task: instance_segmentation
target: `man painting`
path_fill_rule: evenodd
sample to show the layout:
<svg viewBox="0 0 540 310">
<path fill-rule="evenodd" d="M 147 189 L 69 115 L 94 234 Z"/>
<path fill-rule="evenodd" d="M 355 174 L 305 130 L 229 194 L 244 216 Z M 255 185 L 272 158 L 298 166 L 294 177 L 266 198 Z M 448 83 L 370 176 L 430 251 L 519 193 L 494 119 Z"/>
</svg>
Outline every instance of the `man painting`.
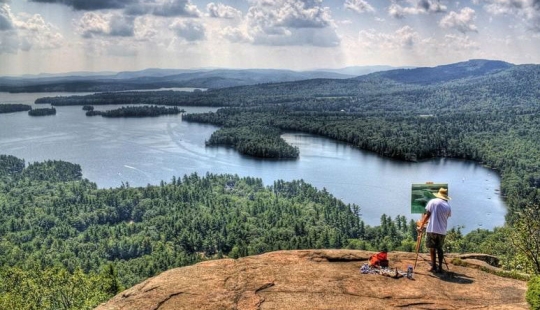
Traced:
<svg viewBox="0 0 540 310">
<path fill-rule="evenodd" d="M 451 208 L 448 202 L 450 198 L 448 195 L 448 189 L 444 188 L 440 188 L 438 193 L 434 194 L 435 198 L 431 199 L 425 207 L 426 212 L 418 228 L 419 230 L 423 229 L 424 225 L 428 222 L 426 230 L 427 234 L 426 243 L 426 247 L 429 248 L 431 260 L 431 272 L 442 272 L 443 254 L 443 248 L 447 227 L 447 221 L 451 214 Z M 437 264 L 437 259 L 438 257 L 438 267 Z"/>
</svg>

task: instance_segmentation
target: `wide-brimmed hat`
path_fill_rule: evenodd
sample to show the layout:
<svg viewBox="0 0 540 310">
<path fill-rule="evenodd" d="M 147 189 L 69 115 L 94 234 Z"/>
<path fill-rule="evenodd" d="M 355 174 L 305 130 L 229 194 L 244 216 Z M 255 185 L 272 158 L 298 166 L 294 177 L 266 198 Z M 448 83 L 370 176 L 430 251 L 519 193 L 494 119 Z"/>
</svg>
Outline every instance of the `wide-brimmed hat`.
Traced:
<svg viewBox="0 0 540 310">
<path fill-rule="evenodd" d="M 444 188 L 440 188 L 438 192 L 439 193 L 435 193 L 434 196 L 445 200 L 449 200 L 451 199 L 448 195 L 448 189 Z"/>
</svg>

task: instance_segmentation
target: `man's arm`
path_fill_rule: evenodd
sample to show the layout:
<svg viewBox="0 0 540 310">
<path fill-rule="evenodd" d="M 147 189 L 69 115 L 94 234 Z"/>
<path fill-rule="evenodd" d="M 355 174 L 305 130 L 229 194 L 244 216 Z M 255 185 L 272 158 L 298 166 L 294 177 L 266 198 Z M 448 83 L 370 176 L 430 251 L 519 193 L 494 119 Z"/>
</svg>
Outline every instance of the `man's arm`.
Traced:
<svg viewBox="0 0 540 310">
<path fill-rule="evenodd" d="M 430 211 L 426 211 L 423 216 L 421 220 L 418 222 L 421 223 L 417 226 L 417 230 L 419 231 L 423 229 L 428 221 L 431 215 L 431 213 Z"/>
</svg>

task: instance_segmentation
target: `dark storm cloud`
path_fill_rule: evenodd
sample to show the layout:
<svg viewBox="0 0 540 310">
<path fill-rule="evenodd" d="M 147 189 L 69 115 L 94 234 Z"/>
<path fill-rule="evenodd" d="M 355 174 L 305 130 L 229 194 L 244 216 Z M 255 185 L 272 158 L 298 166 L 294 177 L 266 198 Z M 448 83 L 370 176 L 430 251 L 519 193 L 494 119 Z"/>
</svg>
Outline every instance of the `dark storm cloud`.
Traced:
<svg viewBox="0 0 540 310">
<path fill-rule="evenodd" d="M 28 1 L 39 3 L 53 3 L 65 5 L 71 7 L 75 10 L 80 10 L 89 11 L 111 9 L 123 9 L 125 14 L 137 16 L 140 15 L 152 14 L 158 16 L 171 17 L 176 16 L 199 17 L 200 13 L 195 5 L 194 5 L 188 0 L 30 0 Z M 8 1 L 6 0 L 0 0 L 1 1 Z"/>
<path fill-rule="evenodd" d="M 89 10 L 112 9 L 120 9 L 124 8 L 129 5 L 138 3 L 138 0 L 30 0 L 31 2 L 46 3 L 54 3 L 66 5 L 71 7 L 76 10 Z"/>
<path fill-rule="evenodd" d="M 533 7 L 535 11 L 540 12 L 540 0 L 534 0 L 532 4 L 532 8 Z"/>
<path fill-rule="evenodd" d="M 4 4 L 5 5 L 0 5 L 0 31 L 2 31 L 9 30 L 13 28 L 13 24 L 10 12 L 10 10 L 9 6 Z"/>
<path fill-rule="evenodd" d="M 446 7 L 439 2 L 440 1 L 420 0 L 417 4 L 418 8 L 423 10 L 426 12 L 438 13 L 446 11 Z"/>
</svg>

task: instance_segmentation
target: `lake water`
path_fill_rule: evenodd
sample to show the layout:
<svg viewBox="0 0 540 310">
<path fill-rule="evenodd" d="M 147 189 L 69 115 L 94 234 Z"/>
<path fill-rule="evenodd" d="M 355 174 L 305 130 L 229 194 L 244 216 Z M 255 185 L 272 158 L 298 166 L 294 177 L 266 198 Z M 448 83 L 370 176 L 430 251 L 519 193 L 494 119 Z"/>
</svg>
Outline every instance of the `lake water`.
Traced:
<svg viewBox="0 0 540 310">
<path fill-rule="evenodd" d="M 149 184 L 159 184 L 161 180 L 168 182 L 175 176 L 179 177 L 195 172 L 202 176 L 208 172 L 220 174 L 234 174 L 261 178 L 267 186 L 279 179 L 287 180 L 302 179 L 320 189 L 325 188 L 336 197 L 347 203 L 355 203 L 361 207 L 362 218 L 368 225 L 379 225 L 382 213 L 391 216 L 404 215 L 410 219 L 418 219 L 420 215 L 410 213 L 411 184 L 431 181 L 437 183 L 448 183 L 453 215 L 450 219 L 449 226 L 463 226 L 462 232 L 468 232 L 477 228 L 491 229 L 503 225 L 506 208 L 498 192 L 500 180 L 496 173 L 473 162 L 449 159 L 439 159 L 418 163 L 401 162 L 384 158 L 329 139 L 301 133 L 285 133 L 282 138 L 300 148 L 300 159 L 286 161 L 264 160 L 243 156 L 232 149 L 223 147 L 205 147 L 205 142 L 218 127 L 208 125 L 183 122 L 180 115 L 133 119 L 119 118 L 86 117 L 81 106 L 57 107 L 57 115 L 31 118 L 26 112 L 0 114 L 0 154 L 14 155 L 29 162 L 58 159 L 80 164 L 85 178 L 97 183 L 100 188 L 118 187 L 124 182 L 129 182 L 130 186 L 145 186 Z M 0 93 L 0 103 L 21 103 L 32 104 L 37 97 L 67 94 L 14 94 Z M 189 114 L 216 110 L 208 107 L 183 107 Z M 96 110 L 109 110 L 120 106 L 96 106 Z"/>
</svg>

